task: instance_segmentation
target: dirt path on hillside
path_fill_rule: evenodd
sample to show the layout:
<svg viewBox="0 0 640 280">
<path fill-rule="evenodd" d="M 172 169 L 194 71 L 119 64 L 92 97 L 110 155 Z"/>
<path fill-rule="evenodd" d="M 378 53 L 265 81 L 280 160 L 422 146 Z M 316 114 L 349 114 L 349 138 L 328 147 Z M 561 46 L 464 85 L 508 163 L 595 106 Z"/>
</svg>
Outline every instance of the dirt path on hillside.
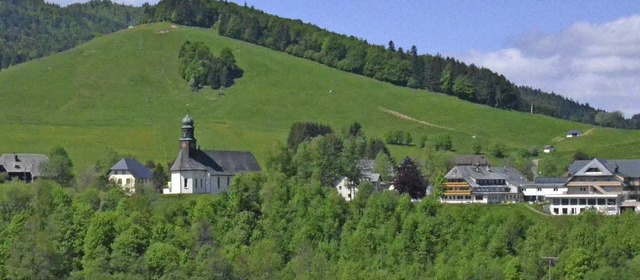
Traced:
<svg viewBox="0 0 640 280">
<path fill-rule="evenodd" d="M 383 112 L 387 113 L 398 118 L 414 122 L 424 125 L 447 130 L 455 131 L 459 132 L 459 131 L 453 128 L 438 125 L 425 121 L 416 119 L 401 113 L 381 107 L 379 107 L 379 110 Z"/>
<path fill-rule="evenodd" d="M 581 137 L 590 135 L 592 134 L 594 129 L 592 128 L 585 131 L 585 132 L 577 136 L 577 137 Z M 554 142 L 559 142 L 564 140 L 567 138 L 564 136 L 558 136 L 553 139 Z"/>
<path fill-rule="evenodd" d="M 525 202 L 524 203 L 525 207 L 526 207 L 532 211 L 538 214 L 545 216 L 551 216 L 551 215 L 544 212 L 542 212 L 536 209 L 532 206 Z"/>
<path fill-rule="evenodd" d="M 594 129 L 592 128 L 590 129 L 589 129 L 580 135 L 578 136 L 580 137 L 584 136 L 588 136 L 588 135 L 592 134 Z"/>
</svg>

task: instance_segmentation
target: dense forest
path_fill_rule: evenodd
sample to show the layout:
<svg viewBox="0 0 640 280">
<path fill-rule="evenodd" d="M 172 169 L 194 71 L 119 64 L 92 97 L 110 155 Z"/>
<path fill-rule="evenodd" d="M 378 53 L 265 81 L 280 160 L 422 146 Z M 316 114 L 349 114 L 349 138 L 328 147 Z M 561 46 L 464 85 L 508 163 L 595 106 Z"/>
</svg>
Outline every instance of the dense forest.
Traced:
<svg viewBox="0 0 640 280">
<path fill-rule="evenodd" d="M 104 178 L 109 167 L 121 157 L 112 151 L 79 177 L 68 173 L 73 164 L 62 147 L 52 149 L 53 166 L 47 166 L 46 178 L 31 184 L 13 183 L 0 185 L 0 278 L 5 279 L 542 279 L 549 275 L 555 279 L 635 279 L 640 273 L 640 216 L 629 212 L 612 218 L 592 212 L 572 217 L 550 217 L 539 214 L 522 205 L 440 205 L 436 195 L 413 202 L 410 191 L 381 191 L 365 182 L 361 183 L 355 200 L 347 202 L 337 194 L 330 181 L 338 174 L 348 174 L 354 158 L 370 158 L 377 153 L 376 160 L 384 171 L 390 163 L 382 141 L 367 138 L 355 125 L 341 134 L 329 133 L 310 138 L 322 125 L 298 124 L 289 137 L 302 140 L 294 148 L 284 144 L 273 152 L 263 173 L 235 177 L 229 192 L 219 195 L 200 195 L 170 196 L 158 194 L 154 186 L 166 184 L 166 175 L 152 184 L 140 187 L 130 197 Z M 406 158 L 391 176 L 397 178 L 407 170 Z M 424 165 L 420 170 L 437 173 Z M 549 264 L 547 257 L 556 258 Z"/>
<path fill-rule="evenodd" d="M 73 4 L 63 8 L 54 4 L 49 4 L 42 0 L 0 0 L 0 69 L 72 48 L 97 36 L 113 32 L 139 23 L 142 15 L 142 9 L 113 3 L 109 1 L 95 0 L 82 4 Z"/>
<path fill-rule="evenodd" d="M 532 106 L 536 113 L 569 120 L 618 128 L 640 128 L 640 113 L 627 120 L 620 112 L 606 112 L 553 93 L 549 93 L 523 86 L 516 86 L 503 76 L 484 68 L 465 64 L 451 57 L 444 57 L 440 55 L 420 54 L 415 46 L 406 49 L 396 46 L 392 40 L 385 46 L 369 44 L 366 40 L 334 33 L 301 21 L 286 19 L 267 14 L 254 8 L 221 1 L 197 0 L 190 1 L 162 0 L 156 6 L 144 5 L 144 22 L 169 21 L 185 25 L 204 27 L 215 27 L 220 35 L 256 44 L 311 60 L 349 72 L 367 76 L 397 85 L 443 93 L 468 101 L 498 108 L 529 112 Z"/>
</svg>

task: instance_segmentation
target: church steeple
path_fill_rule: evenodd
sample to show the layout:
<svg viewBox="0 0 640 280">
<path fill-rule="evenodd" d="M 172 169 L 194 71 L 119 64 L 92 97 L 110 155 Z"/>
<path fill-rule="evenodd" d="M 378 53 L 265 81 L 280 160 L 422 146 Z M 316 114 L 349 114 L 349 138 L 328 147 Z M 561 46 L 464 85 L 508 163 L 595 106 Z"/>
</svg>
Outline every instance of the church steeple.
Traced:
<svg viewBox="0 0 640 280">
<path fill-rule="evenodd" d="M 197 141 L 194 134 L 194 122 L 192 118 L 190 117 L 188 113 L 187 114 L 182 120 L 182 134 L 180 139 L 180 143 L 181 149 L 195 149 L 196 147 L 196 143 Z"/>
</svg>

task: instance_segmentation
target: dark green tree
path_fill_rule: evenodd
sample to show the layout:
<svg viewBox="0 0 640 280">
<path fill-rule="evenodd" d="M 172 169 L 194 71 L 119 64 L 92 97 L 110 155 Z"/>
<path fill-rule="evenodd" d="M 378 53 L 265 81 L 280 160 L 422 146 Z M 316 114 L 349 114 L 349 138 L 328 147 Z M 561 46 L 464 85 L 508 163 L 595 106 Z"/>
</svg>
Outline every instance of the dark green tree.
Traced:
<svg viewBox="0 0 640 280">
<path fill-rule="evenodd" d="M 74 174 L 73 173 L 73 163 L 70 158 L 68 154 L 64 148 L 60 146 L 55 146 L 49 154 L 49 161 L 45 165 L 43 169 L 43 174 L 45 178 L 52 180 L 64 187 L 69 187 L 73 185 Z"/>
<path fill-rule="evenodd" d="M 452 142 L 451 138 L 449 134 L 439 134 L 435 139 L 434 148 L 438 151 L 442 150 L 445 151 L 451 151 L 453 148 Z"/>
<path fill-rule="evenodd" d="M 418 167 L 412 159 L 407 156 L 398 167 L 396 171 L 395 177 L 393 181 L 394 188 L 400 193 L 407 193 L 410 197 L 414 199 L 418 199 L 423 198 L 426 194 L 427 180 L 421 172 Z"/>
<path fill-rule="evenodd" d="M 491 145 L 488 150 L 494 156 L 498 158 L 504 158 L 506 155 L 506 150 L 505 146 L 501 143 L 496 143 L 492 145 Z"/>
</svg>

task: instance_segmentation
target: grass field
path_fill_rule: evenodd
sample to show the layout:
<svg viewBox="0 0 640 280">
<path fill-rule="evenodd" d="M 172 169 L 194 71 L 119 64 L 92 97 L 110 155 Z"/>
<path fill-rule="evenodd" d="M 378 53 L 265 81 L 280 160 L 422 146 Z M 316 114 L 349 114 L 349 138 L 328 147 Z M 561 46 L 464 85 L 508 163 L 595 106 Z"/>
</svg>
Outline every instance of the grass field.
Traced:
<svg viewBox="0 0 640 280">
<path fill-rule="evenodd" d="M 356 121 L 362 124 L 366 134 L 381 137 L 388 130 L 410 130 L 416 140 L 422 135 L 450 133 L 457 153 L 469 153 L 472 136 L 478 137 L 485 148 L 494 142 L 501 142 L 509 149 L 524 148 L 554 144 L 561 155 L 568 155 L 578 149 L 603 158 L 640 158 L 640 132 L 600 128 L 536 115 L 500 110 L 469 103 L 444 95 L 399 87 L 344 72 L 268 49 L 218 36 L 213 30 L 160 24 L 139 26 L 95 39 L 75 49 L 6 69 L 0 73 L 0 152 L 46 153 L 54 144 L 67 148 L 79 171 L 101 158 L 108 146 L 123 154 L 130 154 L 141 160 L 172 161 L 177 153 L 181 119 L 188 109 L 196 124 L 196 135 L 202 148 L 251 150 L 263 164 L 267 154 L 278 141 L 285 142 L 290 125 L 296 121 L 313 121 L 328 124 L 339 130 Z M 217 53 L 224 47 L 230 47 L 245 75 L 228 89 L 214 91 L 206 88 L 194 94 L 179 76 L 177 68 L 179 48 L 185 40 L 204 41 Z M 407 155 L 420 157 L 423 153 L 416 147 L 393 147 L 392 151 L 397 158 Z M 564 133 L 572 129 L 590 131 L 587 135 L 574 139 L 563 139 Z"/>
</svg>

